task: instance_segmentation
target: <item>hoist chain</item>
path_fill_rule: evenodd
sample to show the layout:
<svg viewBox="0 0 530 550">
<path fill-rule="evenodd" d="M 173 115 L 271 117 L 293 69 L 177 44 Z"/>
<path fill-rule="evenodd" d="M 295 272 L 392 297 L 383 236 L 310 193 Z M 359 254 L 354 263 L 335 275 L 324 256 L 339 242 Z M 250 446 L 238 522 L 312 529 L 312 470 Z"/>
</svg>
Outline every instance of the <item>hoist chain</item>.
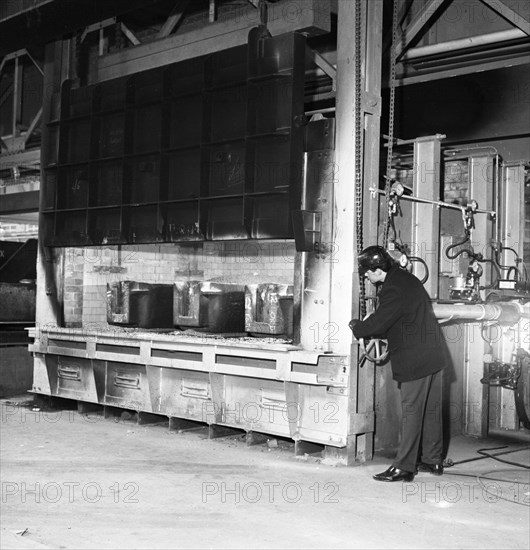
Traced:
<svg viewBox="0 0 530 550">
<path fill-rule="evenodd" d="M 390 51 L 390 71 L 389 84 L 390 88 L 389 107 L 388 144 L 387 154 L 386 173 L 385 196 L 385 204 L 386 214 L 384 219 L 383 232 L 383 246 L 387 248 L 391 216 L 393 215 L 391 211 L 391 191 L 392 181 L 390 176 L 392 165 L 394 137 L 395 99 L 396 77 L 396 62 L 397 60 L 396 49 L 398 30 L 398 1 L 394 0 L 393 5 L 392 32 L 392 41 Z"/>
<path fill-rule="evenodd" d="M 361 16 L 362 0 L 356 0 L 355 11 L 355 50 L 354 55 L 355 63 L 354 110 L 355 108 L 354 125 L 354 131 L 355 137 L 354 141 L 355 153 L 355 204 L 356 226 L 356 237 L 357 253 L 360 254 L 363 249 L 363 186 L 362 177 L 363 171 L 362 142 L 363 129 L 362 120 L 362 80 L 361 76 L 362 70 L 362 20 Z M 364 277 L 360 275 L 359 279 L 360 293 L 360 317 L 364 318 L 366 311 Z"/>
</svg>

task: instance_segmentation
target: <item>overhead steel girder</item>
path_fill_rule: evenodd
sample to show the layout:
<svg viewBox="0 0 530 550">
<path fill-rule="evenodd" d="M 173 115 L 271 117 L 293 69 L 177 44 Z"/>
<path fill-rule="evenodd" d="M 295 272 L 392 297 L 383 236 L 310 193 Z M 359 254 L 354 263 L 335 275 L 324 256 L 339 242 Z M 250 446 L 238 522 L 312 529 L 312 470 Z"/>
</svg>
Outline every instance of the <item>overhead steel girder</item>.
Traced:
<svg viewBox="0 0 530 550">
<path fill-rule="evenodd" d="M 208 54 L 244 44 L 248 42 L 248 32 L 259 23 L 259 16 L 253 6 L 249 3 L 248 12 L 240 11 L 231 19 L 216 22 L 192 31 L 173 34 L 167 37 L 114 53 L 103 56 L 98 59 L 97 81 L 103 81 L 184 60 Z M 269 8 L 268 28 L 273 36 L 288 32 L 305 32 L 310 35 L 329 33 L 331 29 L 331 0 L 280 0 Z"/>
<path fill-rule="evenodd" d="M 84 30 L 81 36 L 80 40 L 81 44 L 85 39 L 88 34 L 95 31 L 99 31 L 101 37 L 104 28 L 112 25 L 116 25 L 117 21 L 117 17 L 112 17 L 103 21 L 87 26 Z M 123 22 L 119 22 L 119 25 L 122 32 L 129 40 L 133 46 L 140 45 L 140 41 L 132 32 Z"/>
<path fill-rule="evenodd" d="M 528 36 L 530 36 L 530 22 L 524 18 L 518 13 L 501 0 L 481 0 L 482 3 L 486 5 L 500 15 L 510 23 L 524 32 Z"/>
<path fill-rule="evenodd" d="M 528 55 L 521 41 L 530 37 L 530 22 L 524 17 L 501 0 L 479 0 L 485 5 L 513 26 L 511 29 L 468 37 L 444 42 L 409 48 L 413 40 L 419 36 L 424 28 L 443 7 L 445 1 L 449 6 L 453 0 L 432 0 L 422 5 L 421 9 L 403 31 L 401 37 L 393 47 L 401 66 L 406 62 L 408 76 L 404 77 L 397 76 L 396 85 L 400 86 L 472 73 L 528 63 Z M 430 56 L 435 56 L 440 54 L 457 54 L 459 58 L 448 64 L 446 70 L 430 72 L 427 66 L 422 66 L 421 63 L 428 62 Z M 481 46 L 485 47 L 489 45 L 506 46 L 498 51 L 498 55 L 496 59 L 487 58 L 479 60 L 472 56 L 468 59 L 461 56 Z M 519 49 L 515 46 L 509 47 L 520 43 Z"/>
<path fill-rule="evenodd" d="M 423 4 L 420 10 L 404 31 L 403 37 L 397 42 L 399 43 L 393 45 L 394 53 L 397 60 L 409 45 L 412 41 L 431 20 L 438 9 L 446 0 L 430 0 Z"/>
<path fill-rule="evenodd" d="M 189 3 L 189 0 L 177 0 L 177 1 L 168 18 L 158 33 L 156 38 L 163 38 L 168 37 L 181 20 L 186 9 Z"/>
<path fill-rule="evenodd" d="M 397 59 L 400 57 L 414 39 L 429 22 L 434 16 L 436 12 L 446 0 L 430 0 L 424 4 L 418 13 L 405 29 L 401 38 L 398 43 L 393 45 L 394 51 Z M 479 0 L 484 4 L 494 11 L 527 36 L 530 36 L 530 22 L 523 17 L 518 13 L 500 0 Z M 467 47 L 473 46 L 472 39 L 477 37 L 471 37 L 460 40 L 462 47 L 466 47 L 468 40 L 471 42 Z M 438 47 L 443 47 L 443 43 L 435 45 Z M 408 52 L 405 57 L 412 57 Z M 451 41 L 456 43 L 457 41 Z"/>
<path fill-rule="evenodd" d="M 14 60 L 15 64 L 12 91 L 13 96 L 12 129 L 12 138 L 16 138 L 20 135 L 17 129 L 17 124 L 18 114 L 21 108 L 22 100 L 22 87 L 19 82 L 19 79 L 22 79 L 22 73 L 20 73 L 19 60 L 21 56 L 27 56 L 43 76 L 43 69 L 26 49 L 21 49 L 6 55 L 5 55 L 0 63 L 0 76 L 6 64 L 9 60 Z M 4 139 L 3 143 L 7 145 L 8 150 L 18 149 L 21 145 L 25 145 L 33 133 L 40 121 L 42 116 L 42 107 L 32 120 L 28 129 L 21 140 L 17 139 L 10 140 Z M 7 99 L 7 95 L 0 102 L 1 105 Z"/>
</svg>

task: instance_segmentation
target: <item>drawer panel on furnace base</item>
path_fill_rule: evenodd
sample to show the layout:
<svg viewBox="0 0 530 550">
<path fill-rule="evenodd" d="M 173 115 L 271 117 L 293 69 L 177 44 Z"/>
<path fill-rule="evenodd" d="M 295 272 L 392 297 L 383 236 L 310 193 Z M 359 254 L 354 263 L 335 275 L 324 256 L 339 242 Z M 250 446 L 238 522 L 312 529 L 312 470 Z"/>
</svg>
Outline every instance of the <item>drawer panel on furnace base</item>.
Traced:
<svg viewBox="0 0 530 550">
<path fill-rule="evenodd" d="M 79 358 L 51 355 L 46 355 L 46 363 L 50 385 L 52 395 L 70 399 L 98 403 L 98 398 L 93 369 L 91 360 Z"/>
<path fill-rule="evenodd" d="M 145 366 L 114 362 L 108 361 L 107 365 L 105 391 L 105 395 L 104 400 L 106 404 L 129 409 L 150 412 L 152 411 L 148 380 Z"/>
<path fill-rule="evenodd" d="M 330 386 L 317 386 L 298 384 L 296 398 L 298 410 L 297 429 L 300 439 L 338 447 L 346 445 L 348 429 L 348 404 L 347 389 Z"/>
<path fill-rule="evenodd" d="M 252 431 L 261 432 L 286 437 L 291 437 L 291 431 L 289 425 L 290 417 L 296 418 L 297 414 L 295 405 L 287 402 L 284 383 L 279 381 L 240 377 L 225 375 L 224 380 L 221 401 L 216 403 L 217 423 Z"/>
<path fill-rule="evenodd" d="M 210 381 L 208 373 L 166 368 L 161 368 L 160 383 L 159 411 L 153 411 L 171 417 L 183 418 L 205 423 L 208 412 L 214 410 Z"/>
</svg>

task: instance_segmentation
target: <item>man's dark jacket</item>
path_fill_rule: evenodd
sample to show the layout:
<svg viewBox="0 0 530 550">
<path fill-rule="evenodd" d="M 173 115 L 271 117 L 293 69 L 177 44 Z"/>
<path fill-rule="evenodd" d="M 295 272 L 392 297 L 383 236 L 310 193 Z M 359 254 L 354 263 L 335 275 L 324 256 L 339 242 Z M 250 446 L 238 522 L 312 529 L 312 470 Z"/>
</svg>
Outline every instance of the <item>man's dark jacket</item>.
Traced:
<svg viewBox="0 0 530 550">
<path fill-rule="evenodd" d="M 356 338 L 380 337 L 388 339 L 393 378 L 399 382 L 404 382 L 423 378 L 440 370 L 446 366 L 447 362 L 443 337 L 438 323 L 433 311 L 429 296 L 418 277 L 394 265 L 388 272 L 378 295 L 379 305 L 374 313 L 364 321 L 354 320 L 350 325 Z"/>
</svg>

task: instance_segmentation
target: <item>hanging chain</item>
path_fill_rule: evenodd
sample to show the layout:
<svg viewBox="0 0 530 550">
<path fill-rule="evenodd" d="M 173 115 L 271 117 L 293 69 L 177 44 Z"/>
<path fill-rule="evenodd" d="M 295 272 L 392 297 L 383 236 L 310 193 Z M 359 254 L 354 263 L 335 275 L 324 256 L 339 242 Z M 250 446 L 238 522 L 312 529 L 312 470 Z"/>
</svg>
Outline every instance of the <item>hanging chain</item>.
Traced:
<svg viewBox="0 0 530 550">
<path fill-rule="evenodd" d="M 362 0 L 356 0 L 355 11 L 355 49 L 354 54 L 355 58 L 354 113 L 354 132 L 355 136 L 354 140 L 355 154 L 355 203 L 356 225 L 356 236 L 357 254 L 361 253 L 363 249 L 363 188 L 362 181 L 363 167 L 362 146 L 363 142 L 362 137 L 363 133 L 362 116 L 362 80 L 361 76 L 362 68 L 362 20 L 361 16 Z M 359 275 L 360 299 L 360 315 L 362 319 L 366 314 L 365 287 L 364 277 Z"/>
<path fill-rule="evenodd" d="M 390 51 L 391 55 L 390 60 L 390 78 L 389 82 L 390 88 L 389 109 L 388 145 L 387 154 L 386 173 L 385 196 L 385 204 L 386 214 L 384 219 L 383 232 L 383 246 L 387 248 L 391 216 L 394 215 L 390 212 L 391 204 L 391 188 L 392 182 L 390 177 L 393 157 L 394 133 L 395 105 L 396 71 L 396 64 L 397 58 L 396 51 L 396 47 L 398 31 L 398 1 L 394 0 L 393 5 L 392 32 L 392 41 Z"/>
<path fill-rule="evenodd" d="M 356 220 L 357 250 L 359 254 L 363 248 L 363 227 L 362 218 L 363 202 L 362 169 L 363 165 L 362 160 L 362 123 L 361 114 L 362 105 L 361 101 L 362 97 L 362 81 L 361 76 L 362 66 L 361 35 L 362 31 L 361 18 L 361 0 L 356 0 L 355 15 L 355 59 L 354 114 L 354 123 L 355 171 L 355 198 Z"/>
</svg>

